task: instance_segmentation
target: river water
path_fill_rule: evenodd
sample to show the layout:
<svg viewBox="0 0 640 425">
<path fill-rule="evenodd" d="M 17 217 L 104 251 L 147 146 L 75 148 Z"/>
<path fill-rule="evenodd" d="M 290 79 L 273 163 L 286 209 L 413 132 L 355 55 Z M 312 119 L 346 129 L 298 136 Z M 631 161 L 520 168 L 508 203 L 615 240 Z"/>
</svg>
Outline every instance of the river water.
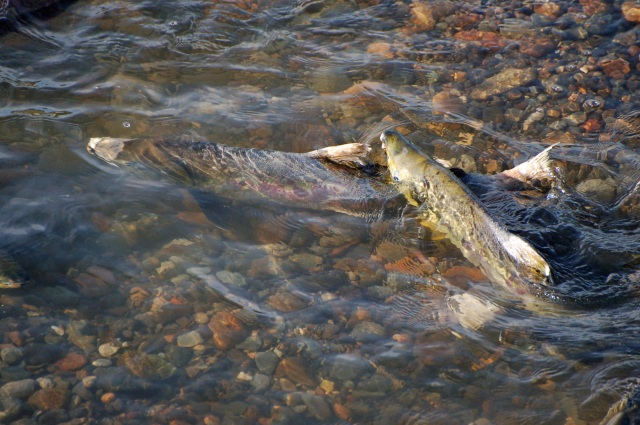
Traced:
<svg viewBox="0 0 640 425">
<path fill-rule="evenodd" d="M 22 269 L 28 282 L 19 289 L 0 289 L 0 423 L 159 423 L 252 424 L 341 423 L 402 424 L 599 424 L 623 414 L 631 417 L 640 397 L 640 264 L 638 107 L 640 6 L 633 2 L 588 0 L 574 2 L 322 1 L 134 1 L 78 1 L 34 15 L 25 13 L 0 37 L 0 246 L 3 258 Z M 266 197 L 250 202 L 213 195 L 157 173 L 140 172 L 138 165 L 115 167 L 87 154 L 86 145 L 92 136 L 220 142 L 231 146 L 298 152 L 360 140 L 375 141 L 383 128 L 397 127 L 425 151 L 469 172 L 494 174 L 517 165 L 551 144 L 557 181 L 550 192 L 491 190 L 481 195 L 491 213 L 535 245 L 552 263 L 556 288 L 534 295 L 513 296 L 494 286 L 447 241 L 422 226 L 414 208 L 401 206 L 360 216 L 281 204 Z M 295 169 L 286 184 L 296 185 Z"/>
</svg>

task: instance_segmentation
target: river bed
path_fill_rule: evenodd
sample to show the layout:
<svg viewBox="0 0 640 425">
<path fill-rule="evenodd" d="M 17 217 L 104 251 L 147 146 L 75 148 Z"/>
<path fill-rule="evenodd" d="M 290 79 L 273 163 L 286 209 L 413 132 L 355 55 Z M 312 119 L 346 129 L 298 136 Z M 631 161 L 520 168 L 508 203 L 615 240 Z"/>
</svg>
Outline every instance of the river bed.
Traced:
<svg viewBox="0 0 640 425">
<path fill-rule="evenodd" d="M 640 214 L 639 69 L 640 4 L 633 1 L 464 2 L 359 0 L 355 1 L 133 1 L 76 1 L 35 14 L 23 13 L 0 37 L 0 248 L 2 257 L 22 270 L 27 283 L 16 289 L 0 289 L 0 422 L 20 424 L 118 424 L 122 423 L 215 424 L 549 424 L 574 425 L 623 423 L 623 416 L 637 420 L 640 397 Z M 249 201 L 214 195 L 133 164 L 120 167 L 97 160 L 85 150 L 90 137 L 142 138 L 216 142 L 234 146 L 300 153 L 354 141 L 375 142 L 384 128 L 398 128 L 426 152 L 468 172 L 493 175 L 525 161 L 551 144 L 557 183 L 549 193 L 491 191 L 480 196 L 490 212 L 542 252 L 554 268 L 555 288 L 519 298 L 493 285 L 449 242 L 423 227 L 414 208 L 404 205 L 360 216 L 277 203 L 266 197 Z"/>
</svg>

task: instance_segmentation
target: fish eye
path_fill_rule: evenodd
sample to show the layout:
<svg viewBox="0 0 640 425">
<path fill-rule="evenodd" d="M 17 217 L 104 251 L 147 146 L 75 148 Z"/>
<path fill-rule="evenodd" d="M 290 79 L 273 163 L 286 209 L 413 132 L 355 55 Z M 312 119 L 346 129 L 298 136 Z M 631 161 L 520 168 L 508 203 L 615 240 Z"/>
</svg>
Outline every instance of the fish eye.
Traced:
<svg viewBox="0 0 640 425">
<path fill-rule="evenodd" d="M 392 177 L 394 181 L 399 181 L 399 177 L 397 175 L 393 175 Z"/>
</svg>

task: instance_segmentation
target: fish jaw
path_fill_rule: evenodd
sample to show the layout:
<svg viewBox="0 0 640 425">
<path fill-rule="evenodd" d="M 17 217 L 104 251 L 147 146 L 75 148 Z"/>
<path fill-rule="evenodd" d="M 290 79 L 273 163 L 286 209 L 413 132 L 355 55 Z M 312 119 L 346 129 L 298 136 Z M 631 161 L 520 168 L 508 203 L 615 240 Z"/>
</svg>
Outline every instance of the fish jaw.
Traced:
<svg viewBox="0 0 640 425">
<path fill-rule="evenodd" d="M 388 169 L 394 181 L 403 182 L 415 182 L 415 176 L 420 176 L 424 175 L 424 170 L 429 164 L 429 158 L 422 154 L 417 147 L 407 140 L 398 132 L 394 130 L 386 130 L 381 134 L 380 138 L 383 148 L 386 152 Z"/>
</svg>

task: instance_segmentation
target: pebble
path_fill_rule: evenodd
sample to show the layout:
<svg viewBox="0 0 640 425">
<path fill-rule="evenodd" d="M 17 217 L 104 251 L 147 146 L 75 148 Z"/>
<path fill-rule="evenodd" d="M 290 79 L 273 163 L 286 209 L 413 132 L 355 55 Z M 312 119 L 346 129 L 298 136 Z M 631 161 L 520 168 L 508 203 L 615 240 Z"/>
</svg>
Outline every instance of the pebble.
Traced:
<svg viewBox="0 0 640 425">
<path fill-rule="evenodd" d="M 0 394 L 11 397 L 21 399 L 25 399 L 31 396 L 35 392 L 36 388 L 36 381 L 33 379 L 25 379 L 9 382 L 0 387 Z"/>
<path fill-rule="evenodd" d="M 28 398 L 27 403 L 34 406 L 37 409 L 46 411 L 63 408 L 68 401 L 69 395 L 65 390 L 54 388 L 45 388 L 38 390 Z"/>
<path fill-rule="evenodd" d="M 254 360 L 259 371 L 266 375 L 271 376 L 274 372 L 277 366 L 280 359 L 275 353 L 271 351 L 261 352 L 257 353 Z"/>
<path fill-rule="evenodd" d="M 371 372 L 373 368 L 371 364 L 360 356 L 348 354 L 338 354 L 328 361 L 330 365 L 329 375 L 332 379 L 342 381 L 352 381 L 360 377 L 366 373 Z"/>
<path fill-rule="evenodd" d="M 323 397 L 315 394 L 303 393 L 302 396 L 302 400 L 308 409 L 310 415 L 317 420 L 322 421 L 326 421 L 330 419 L 333 415 L 331 409 Z"/>
<path fill-rule="evenodd" d="M 472 89 L 470 95 L 475 100 L 486 100 L 491 96 L 503 93 L 516 88 L 525 86 L 534 81 L 537 76 L 536 71 L 532 68 L 516 69 L 518 68 L 508 68 L 487 79 L 483 82 Z"/>
<path fill-rule="evenodd" d="M 62 371 L 75 371 L 81 369 L 87 362 L 86 357 L 78 353 L 68 353 L 66 356 L 56 362 L 55 366 Z"/>
<path fill-rule="evenodd" d="M 260 392 L 264 391 L 270 387 L 272 381 L 270 376 L 261 373 L 257 373 L 250 382 L 255 392 Z"/>
<path fill-rule="evenodd" d="M 640 23 L 640 3 L 636 0 L 630 0 L 632 1 L 627 1 L 623 3 L 621 7 L 623 15 L 626 20 L 630 22 L 636 23 Z"/>
<path fill-rule="evenodd" d="M 114 355 L 119 351 L 120 347 L 112 342 L 107 342 L 109 343 L 103 343 L 98 347 L 98 351 L 102 357 L 110 357 Z"/>
<path fill-rule="evenodd" d="M 275 372 L 275 377 L 285 377 L 294 383 L 299 385 L 303 385 L 309 387 L 315 387 L 317 384 L 316 379 L 309 372 L 307 367 L 309 363 L 306 363 L 301 359 L 297 357 L 288 357 L 282 359 L 278 365 Z"/>
<path fill-rule="evenodd" d="M 23 358 L 23 354 L 21 349 L 17 347 L 4 347 L 0 352 L 0 359 L 5 363 L 9 365 L 13 365 L 17 364 L 21 362 Z"/>
<path fill-rule="evenodd" d="M 93 366 L 98 367 L 108 367 L 112 365 L 112 364 L 111 360 L 107 359 L 97 359 L 92 362 L 92 363 Z"/>
<path fill-rule="evenodd" d="M 193 347 L 200 344 L 204 341 L 202 337 L 198 331 L 191 331 L 187 333 L 179 335 L 176 342 L 179 347 Z"/>
</svg>

